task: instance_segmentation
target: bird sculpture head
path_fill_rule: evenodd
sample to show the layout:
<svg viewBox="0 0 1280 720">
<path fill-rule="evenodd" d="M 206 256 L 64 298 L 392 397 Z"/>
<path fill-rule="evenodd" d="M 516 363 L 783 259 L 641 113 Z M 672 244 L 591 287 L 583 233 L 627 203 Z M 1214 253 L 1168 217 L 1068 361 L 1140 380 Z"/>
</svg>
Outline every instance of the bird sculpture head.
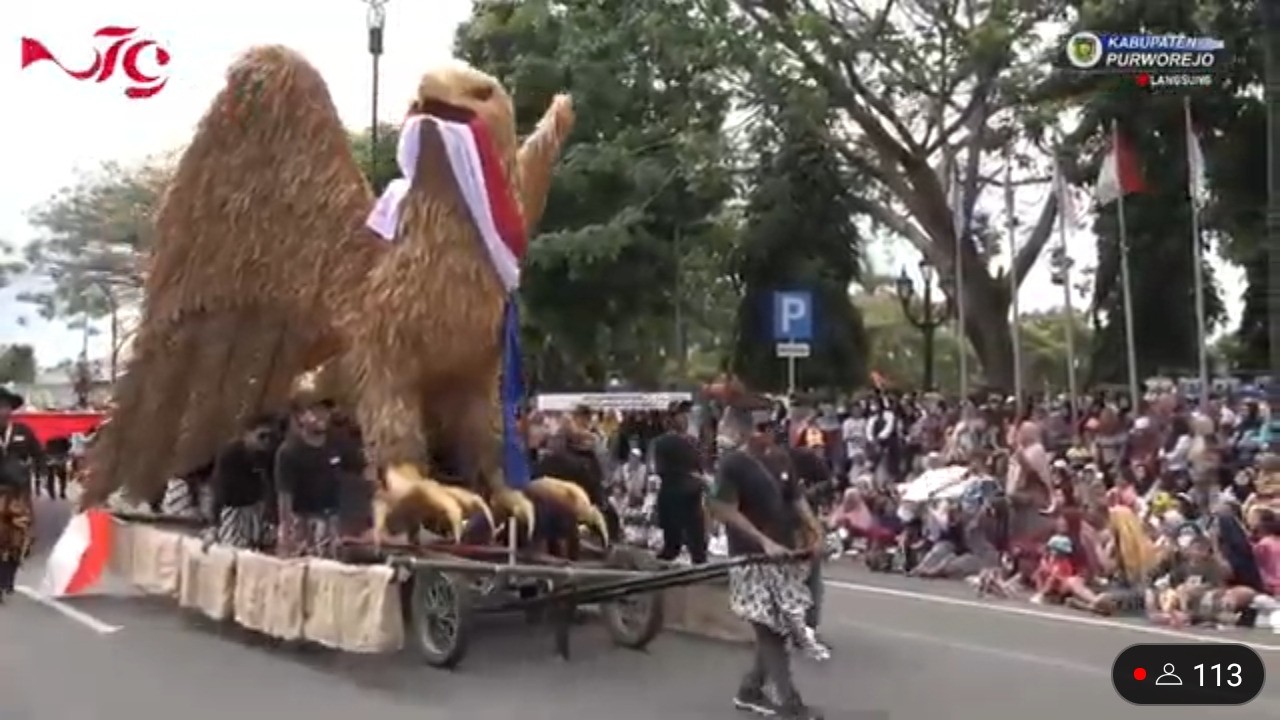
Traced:
<svg viewBox="0 0 1280 720">
<path fill-rule="evenodd" d="M 469 120 L 471 116 L 479 117 L 485 124 L 496 146 L 505 168 L 509 172 L 514 161 L 517 145 L 513 102 L 509 94 L 495 78 L 464 63 L 455 62 L 427 72 L 422 78 L 410 109 L 410 114 L 427 113 L 454 120 Z"/>
</svg>

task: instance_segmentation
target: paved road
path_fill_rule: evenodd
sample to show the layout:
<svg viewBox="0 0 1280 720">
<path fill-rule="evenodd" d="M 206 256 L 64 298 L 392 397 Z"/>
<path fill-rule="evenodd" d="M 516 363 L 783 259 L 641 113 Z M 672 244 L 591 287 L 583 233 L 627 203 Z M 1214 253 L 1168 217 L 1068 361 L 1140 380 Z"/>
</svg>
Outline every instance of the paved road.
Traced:
<svg viewBox="0 0 1280 720">
<path fill-rule="evenodd" d="M 170 720 L 223 720 L 228 716 L 291 718 L 468 719 L 612 718 L 618 720 L 736 718 L 727 701 L 748 658 L 748 650 L 669 635 L 658 639 L 646 654 L 612 648 L 598 629 L 584 627 L 574 636 L 576 657 L 565 664 L 552 658 L 549 639 L 532 633 L 519 621 L 499 622 L 478 635 L 463 669 L 450 673 L 425 669 L 404 657 L 363 658 L 329 653 L 272 650 L 181 616 L 167 605 L 136 599 L 100 598 L 77 601 L 76 607 L 122 630 L 105 636 L 29 600 L 19 598 L 0 610 L 0 715 L 6 720 Z M 835 720 L 913 720 L 944 717 L 958 720 L 1029 717 L 1041 720 L 1146 718 L 1154 712 L 1127 705 L 1110 689 L 1109 668 L 1118 651 L 1135 642 L 1178 642 L 1148 628 L 1015 605 L 995 607 L 978 603 L 960 587 L 922 583 L 839 568 L 831 572 L 824 632 L 838 654 L 827 665 L 798 664 L 801 688 Z M 1223 717 L 1280 718 L 1280 689 L 1275 684 L 1245 709 L 1161 710 L 1162 720 Z M 1261 650 L 1270 672 L 1280 672 L 1280 638 L 1259 632 L 1231 636 L 1272 646 Z M 54 535 L 66 512 L 45 506 L 40 513 L 46 539 Z"/>
</svg>

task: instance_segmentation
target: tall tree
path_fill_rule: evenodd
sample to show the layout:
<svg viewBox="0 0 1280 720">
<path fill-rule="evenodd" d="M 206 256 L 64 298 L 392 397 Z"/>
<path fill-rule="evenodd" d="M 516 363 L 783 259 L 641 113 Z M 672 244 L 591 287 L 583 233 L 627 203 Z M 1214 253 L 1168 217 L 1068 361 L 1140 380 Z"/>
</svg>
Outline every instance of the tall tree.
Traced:
<svg viewBox="0 0 1280 720">
<path fill-rule="evenodd" d="M 832 151 L 825 135 L 810 123 L 810 103 L 795 101 L 774 120 L 760 123 L 751 141 L 756 157 L 744 213 L 746 222 L 734 267 L 745 291 L 738 311 L 734 371 L 754 387 L 777 390 L 787 387 L 785 364 L 776 358 L 772 333 L 773 292 L 781 290 L 806 290 L 812 293 L 815 325 L 810 358 L 798 364 L 798 386 L 851 388 L 864 382 L 866 374 L 867 339 L 861 316 L 849 298 L 849 285 L 860 277 L 861 239 L 853 221 L 857 211 L 850 172 Z"/>
<path fill-rule="evenodd" d="M 1093 161 L 1074 169 L 1076 179 L 1091 184 L 1110 144 L 1110 125 L 1114 120 L 1141 163 L 1147 191 L 1125 198 L 1125 218 L 1129 246 L 1139 378 L 1164 373 L 1195 372 L 1198 353 L 1193 282 L 1194 262 L 1183 95 L 1151 92 L 1123 76 L 1062 75 L 1048 81 L 1045 91 L 1080 102 L 1081 123 L 1065 156 L 1089 158 Z M 1097 32 L 1193 33 L 1224 38 L 1232 54 L 1231 65 L 1217 77 L 1215 87 L 1191 95 L 1196 132 L 1209 164 L 1214 204 L 1202 218 L 1202 252 L 1208 256 L 1208 238 L 1241 236 L 1246 243 L 1227 242 L 1227 247 L 1243 253 L 1250 235 L 1259 238 L 1264 231 L 1265 167 L 1260 161 L 1254 169 L 1240 152 L 1253 153 L 1265 141 L 1261 126 L 1248 136 L 1249 117 L 1260 110 L 1259 102 L 1244 95 L 1257 81 L 1260 59 L 1248 36 L 1258 31 L 1254 11 L 1223 0 L 1123 0 L 1111 4 L 1080 3 L 1076 27 Z M 1126 368 L 1117 204 L 1100 209 L 1094 228 L 1099 242 L 1093 304 L 1102 320 L 1093 351 L 1093 381 L 1124 382 Z M 1209 329 L 1226 317 L 1209 263 L 1203 263 Z M 1261 182 L 1255 188 L 1240 183 Z"/>
<path fill-rule="evenodd" d="M 145 257 L 152 239 L 152 216 L 170 176 L 172 165 L 169 158 L 157 158 L 131 167 L 110 162 L 55 195 L 31 214 L 31 223 L 39 234 L 24 248 L 28 270 L 48 281 L 44 289 L 21 296 L 24 301 L 34 304 L 42 316 L 49 318 L 97 318 L 109 314 L 114 307 L 138 301 L 145 270 Z"/>
<path fill-rule="evenodd" d="M 1062 13 L 1062 0 L 1034 3 L 1005 0 L 903 0 L 875 3 L 865 0 L 797 1 L 753 0 L 700 0 L 700 9 L 731 38 L 739 53 L 737 63 L 749 76 L 782 78 L 823 88 L 844 121 L 833 126 L 833 149 L 859 173 L 867 191 L 862 209 L 883 228 L 911 242 L 942 274 L 951 293 L 955 293 L 956 270 L 963 262 L 963 295 L 968 336 L 991 384 L 1012 386 L 1012 341 L 1007 319 L 1010 302 L 1009 281 L 988 266 L 994 234 L 978 232 L 985 222 L 977 210 L 979 199 L 997 181 L 991 155 L 1004 152 L 1022 125 L 1045 126 L 1044 109 L 1027 102 L 1032 85 L 1047 72 L 1038 26 Z M 1051 235 L 1057 202 L 1050 194 L 1013 262 L 1019 278 L 1025 277 Z M 954 204 L 938 168 L 949 165 L 959 168 L 959 190 Z"/>
<path fill-rule="evenodd" d="M 688 289 L 683 275 L 700 254 L 724 244 L 717 216 L 733 188 L 723 168 L 721 131 L 728 109 L 729 95 L 713 74 L 721 61 L 706 32 L 677 0 L 635 0 L 626 4 L 559 0 L 480 0 L 457 35 L 457 55 L 498 77 L 513 94 L 520 130 L 529 131 L 556 92 L 571 91 L 578 109 L 578 125 L 554 181 L 539 236 L 532 241 L 521 285 L 531 354 L 530 369 L 542 386 L 598 386 L 616 375 L 639 385 L 654 385 L 685 347 L 676 316 L 690 323 L 699 322 L 694 292 L 717 291 L 723 283 Z"/>
</svg>

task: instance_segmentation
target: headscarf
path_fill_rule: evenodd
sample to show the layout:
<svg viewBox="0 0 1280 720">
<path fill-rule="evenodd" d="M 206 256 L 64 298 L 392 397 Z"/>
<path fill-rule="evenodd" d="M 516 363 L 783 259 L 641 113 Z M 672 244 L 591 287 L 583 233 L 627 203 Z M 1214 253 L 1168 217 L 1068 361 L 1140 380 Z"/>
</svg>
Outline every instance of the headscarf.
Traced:
<svg viewBox="0 0 1280 720">
<path fill-rule="evenodd" d="M 1145 533 L 1140 521 L 1130 508 L 1123 506 L 1113 506 L 1109 512 L 1110 526 L 1115 539 L 1117 558 L 1121 573 L 1130 584 L 1135 586 L 1143 582 L 1158 559 L 1157 549 L 1152 541 Z"/>
<path fill-rule="evenodd" d="M 846 523 L 856 528 L 863 529 L 870 529 L 874 524 L 874 518 L 863 497 L 859 490 L 851 488 L 845 491 L 841 503 L 832 517 L 833 524 Z"/>
</svg>

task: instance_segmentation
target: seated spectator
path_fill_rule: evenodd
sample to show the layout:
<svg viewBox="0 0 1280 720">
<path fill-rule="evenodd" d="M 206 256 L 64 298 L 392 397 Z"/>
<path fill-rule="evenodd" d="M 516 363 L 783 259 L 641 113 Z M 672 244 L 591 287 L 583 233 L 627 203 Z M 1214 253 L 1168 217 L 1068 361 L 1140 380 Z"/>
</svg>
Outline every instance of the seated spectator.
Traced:
<svg viewBox="0 0 1280 720">
<path fill-rule="evenodd" d="M 1280 595 L 1280 518 L 1272 510 L 1263 510 L 1258 516 L 1258 533 L 1260 537 L 1253 545 L 1254 556 L 1260 573 L 1264 592 L 1274 597 Z"/>
<path fill-rule="evenodd" d="M 1128 468 L 1122 468 L 1115 478 L 1113 486 L 1106 493 L 1106 502 L 1109 507 L 1121 506 L 1136 511 L 1139 506 L 1139 498 L 1132 470 Z"/>
<path fill-rule="evenodd" d="M 1148 615 L 1153 622 L 1178 626 L 1193 624 L 1237 624 L 1242 612 L 1250 607 L 1258 592 L 1253 588 L 1229 584 L 1232 571 L 1228 562 L 1215 551 L 1211 539 L 1189 523 L 1178 535 L 1177 548 L 1168 554 L 1153 570 L 1153 581 L 1146 600 Z"/>
</svg>

